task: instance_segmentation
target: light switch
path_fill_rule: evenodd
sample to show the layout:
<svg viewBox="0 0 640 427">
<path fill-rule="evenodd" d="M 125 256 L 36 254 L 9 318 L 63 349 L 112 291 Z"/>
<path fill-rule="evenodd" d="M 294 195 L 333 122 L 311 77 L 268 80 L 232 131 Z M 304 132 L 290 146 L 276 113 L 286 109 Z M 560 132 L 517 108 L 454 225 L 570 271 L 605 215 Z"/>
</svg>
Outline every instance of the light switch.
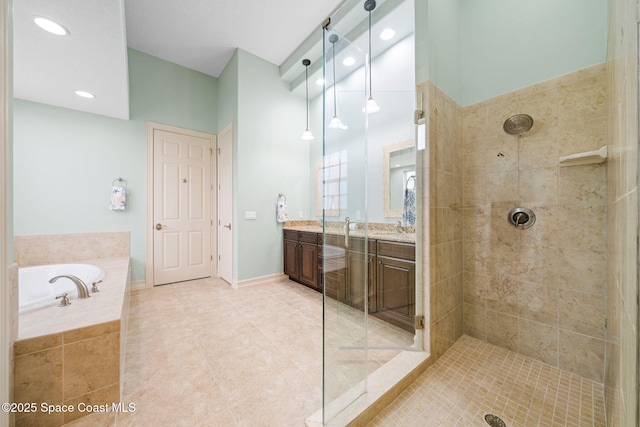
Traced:
<svg viewBox="0 0 640 427">
<path fill-rule="evenodd" d="M 248 220 L 256 220 L 257 216 L 255 211 L 245 211 L 245 219 Z"/>
</svg>

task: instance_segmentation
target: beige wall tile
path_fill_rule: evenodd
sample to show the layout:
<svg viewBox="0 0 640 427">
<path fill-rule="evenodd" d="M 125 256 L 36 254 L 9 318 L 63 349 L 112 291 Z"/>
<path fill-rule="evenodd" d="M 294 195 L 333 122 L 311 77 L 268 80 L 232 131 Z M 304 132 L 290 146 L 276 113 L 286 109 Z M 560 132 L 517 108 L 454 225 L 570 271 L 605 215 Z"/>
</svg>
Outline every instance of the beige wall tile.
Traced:
<svg viewBox="0 0 640 427">
<path fill-rule="evenodd" d="M 119 384 L 114 384 L 86 394 L 75 399 L 68 400 L 63 403 L 66 405 L 73 405 L 75 408 L 79 408 L 78 404 L 82 403 L 83 407 L 90 407 L 94 405 L 109 405 L 109 409 L 111 409 L 111 404 L 121 402 L 120 395 Z M 90 412 L 86 412 L 74 411 L 76 412 L 64 414 L 64 422 L 69 423 L 90 414 Z"/>
<path fill-rule="evenodd" d="M 606 204 L 606 166 L 602 165 L 589 165 L 566 167 L 559 168 L 558 177 L 558 204 L 563 205 L 587 205 L 598 206 Z"/>
<path fill-rule="evenodd" d="M 605 330 L 604 326 L 606 317 L 606 299 L 601 295 L 591 294 L 560 289 L 559 294 L 559 298 L 558 302 L 559 310 L 559 326 L 564 329 L 597 338 L 604 339 L 605 334 Z"/>
<path fill-rule="evenodd" d="M 78 341 L 97 337 L 106 334 L 116 332 L 120 332 L 120 320 L 104 323 L 103 323 L 82 328 L 65 331 L 63 334 L 65 345 L 71 343 Z"/>
<path fill-rule="evenodd" d="M 63 363 L 62 354 L 62 347 L 59 346 L 21 356 L 15 357 L 15 384 L 14 395 L 16 402 L 30 403 L 31 402 L 55 404 L 62 404 L 62 398 Z"/>
<path fill-rule="evenodd" d="M 559 294 L 556 284 L 549 285 L 545 284 L 526 282 L 520 282 L 518 292 L 518 303 L 519 315 L 521 319 L 527 319 L 553 326 L 557 328 L 558 322 L 558 298 Z"/>
<path fill-rule="evenodd" d="M 512 351 L 518 351 L 518 320 L 517 316 L 513 316 L 488 310 L 486 311 L 486 332 L 487 342 L 494 344 Z"/>
<path fill-rule="evenodd" d="M 556 326 L 520 319 L 519 322 L 519 336 L 518 334 L 519 343 L 518 348 L 520 353 L 536 359 L 553 366 L 557 366 L 558 362 L 558 329 Z"/>
<path fill-rule="evenodd" d="M 569 289 L 584 292 L 600 294 L 606 294 L 606 289 L 607 272 L 606 267 L 606 253 L 602 250 L 594 250 L 574 248 L 561 248 L 559 250 L 559 287 L 562 289 Z"/>
<path fill-rule="evenodd" d="M 118 383 L 119 379 L 119 352 L 120 338 L 119 333 L 110 333 L 105 335 L 69 344 L 64 346 L 64 399 L 69 400 L 106 386 Z"/>
<path fill-rule="evenodd" d="M 556 205 L 558 190 L 558 183 L 557 168 L 538 168 L 538 169 L 521 170 L 518 178 L 519 192 L 519 199 L 523 205 L 535 204 L 540 205 Z"/>
<path fill-rule="evenodd" d="M 62 334 L 52 334 L 16 341 L 14 346 L 15 356 L 19 356 L 35 352 L 62 345 Z"/>
<path fill-rule="evenodd" d="M 602 340 L 570 332 L 561 329 L 559 332 L 559 366 L 560 368 L 598 382 L 602 382 L 604 370 L 604 341 Z"/>
</svg>

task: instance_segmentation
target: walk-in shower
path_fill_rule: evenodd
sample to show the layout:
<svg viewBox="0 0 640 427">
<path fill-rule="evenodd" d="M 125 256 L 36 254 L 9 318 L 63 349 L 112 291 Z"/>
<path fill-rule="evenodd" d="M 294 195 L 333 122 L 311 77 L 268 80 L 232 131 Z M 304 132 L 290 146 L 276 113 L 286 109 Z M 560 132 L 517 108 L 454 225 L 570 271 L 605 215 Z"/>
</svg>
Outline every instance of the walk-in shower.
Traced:
<svg viewBox="0 0 640 427">
<path fill-rule="evenodd" d="M 406 0 L 377 2 L 345 1 L 323 30 L 323 151 L 316 170 L 317 181 L 322 191 L 323 234 L 321 267 L 324 283 L 323 423 L 328 425 L 349 406 L 367 394 L 369 375 L 402 351 L 423 349 L 415 333 L 415 318 L 422 313 L 417 296 L 422 284 L 416 277 L 416 229 L 414 225 L 398 227 L 397 223 L 403 219 L 403 205 L 415 203 L 415 198 L 403 201 L 405 193 L 415 194 L 415 185 L 408 190 L 403 184 L 410 178 L 415 183 L 416 169 L 413 114 L 415 105 L 413 25 L 396 29 L 396 39 L 383 40 L 377 35 L 393 22 L 413 23 L 413 3 Z M 385 203 L 400 197 L 398 212 L 385 210 Z M 373 91 L 380 110 L 373 112 L 368 101 Z M 401 145 L 405 151 L 395 157 L 393 148 Z"/>
</svg>

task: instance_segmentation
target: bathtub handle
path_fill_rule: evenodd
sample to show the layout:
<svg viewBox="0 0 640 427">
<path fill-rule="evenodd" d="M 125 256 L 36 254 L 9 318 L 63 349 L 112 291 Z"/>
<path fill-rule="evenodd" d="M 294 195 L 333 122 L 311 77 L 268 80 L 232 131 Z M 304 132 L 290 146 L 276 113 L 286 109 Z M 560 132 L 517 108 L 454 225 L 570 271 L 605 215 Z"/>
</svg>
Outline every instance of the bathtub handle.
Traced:
<svg viewBox="0 0 640 427">
<path fill-rule="evenodd" d="M 92 282 L 92 286 L 91 291 L 93 293 L 100 292 L 97 286 L 97 284 L 102 282 L 102 280 L 99 280 L 95 282 Z"/>
<path fill-rule="evenodd" d="M 66 293 L 64 293 L 56 297 L 56 299 L 62 299 L 58 306 L 62 307 L 66 306 L 71 305 L 71 303 L 68 298 L 68 294 Z"/>
</svg>

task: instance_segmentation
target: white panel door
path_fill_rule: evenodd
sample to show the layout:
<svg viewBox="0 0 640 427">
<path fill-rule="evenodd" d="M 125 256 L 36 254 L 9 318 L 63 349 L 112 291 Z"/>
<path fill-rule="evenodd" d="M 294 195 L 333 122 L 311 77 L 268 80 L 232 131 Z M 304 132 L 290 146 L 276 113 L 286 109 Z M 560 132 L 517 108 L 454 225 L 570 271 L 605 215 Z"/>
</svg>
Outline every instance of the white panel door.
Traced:
<svg viewBox="0 0 640 427">
<path fill-rule="evenodd" d="M 154 285 L 158 285 L 184 281 L 211 276 L 211 157 L 211 140 L 203 138 L 155 129 L 153 138 L 154 160 Z"/>
<path fill-rule="evenodd" d="M 218 273 L 220 277 L 229 283 L 233 285 L 233 235 L 234 227 L 232 224 L 233 206 L 232 201 L 232 192 L 233 188 L 232 183 L 233 141 L 233 128 L 230 124 L 218 135 L 218 221 Z"/>
</svg>

